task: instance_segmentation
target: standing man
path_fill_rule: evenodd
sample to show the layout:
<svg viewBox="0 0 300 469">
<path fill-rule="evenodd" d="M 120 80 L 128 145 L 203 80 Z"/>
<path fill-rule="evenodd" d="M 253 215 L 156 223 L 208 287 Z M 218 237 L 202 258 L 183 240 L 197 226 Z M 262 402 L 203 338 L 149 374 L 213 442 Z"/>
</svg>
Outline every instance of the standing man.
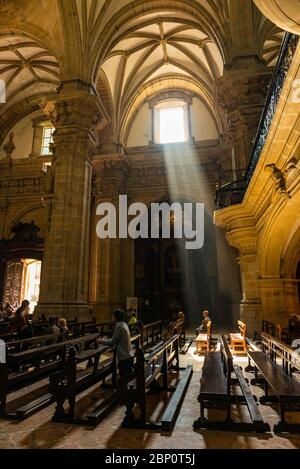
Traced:
<svg viewBox="0 0 300 469">
<path fill-rule="evenodd" d="M 125 321 L 125 312 L 120 309 L 115 309 L 113 313 L 116 323 L 113 334 L 112 339 L 100 339 L 99 342 L 100 344 L 110 346 L 116 346 L 116 351 L 117 355 L 119 372 L 120 376 L 124 376 L 132 371 L 134 363 L 134 352 L 131 343 L 131 337 L 129 328 Z"/>
</svg>

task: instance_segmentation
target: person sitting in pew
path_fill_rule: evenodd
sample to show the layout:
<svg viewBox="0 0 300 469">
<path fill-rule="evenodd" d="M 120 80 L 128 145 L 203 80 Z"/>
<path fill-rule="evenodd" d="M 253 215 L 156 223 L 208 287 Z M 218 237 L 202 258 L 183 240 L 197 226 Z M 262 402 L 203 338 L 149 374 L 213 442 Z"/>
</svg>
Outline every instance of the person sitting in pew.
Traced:
<svg viewBox="0 0 300 469">
<path fill-rule="evenodd" d="M 67 322 L 66 319 L 62 318 L 61 317 L 58 321 L 58 325 L 59 333 L 62 334 L 63 334 L 63 340 L 65 340 L 67 338 L 68 332 Z"/>
<path fill-rule="evenodd" d="M 30 302 L 28 300 L 24 300 L 21 305 L 17 310 L 15 314 L 15 316 L 14 327 L 17 334 L 18 339 L 20 340 L 24 339 L 31 338 L 33 334 L 32 333 L 31 326 L 28 319 Z"/>
<path fill-rule="evenodd" d="M 175 323 L 175 328 L 178 328 L 179 325 L 180 327 L 183 322 L 184 324 L 185 319 L 185 315 L 181 310 L 178 314 L 178 317 Z"/>
<path fill-rule="evenodd" d="M 9 319 L 13 318 L 14 314 L 14 310 L 11 305 L 7 302 L 4 308 L 4 320 L 11 320 Z"/>
<path fill-rule="evenodd" d="M 55 334 L 59 335 L 60 331 L 59 327 L 55 324 L 55 318 L 51 317 L 49 319 L 49 325 L 46 330 L 46 335 L 55 335 Z M 51 339 L 53 338 L 47 340 L 46 343 L 46 345 L 51 345 L 57 343 L 58 338 L 53 337 L 55 338 Z"/>
<path fill-rule="evenodd" d="M 135 311 L 132 310 L 130 313 L 129 321 L 128 322 L 128 326 L 130 330 L 131 335 L 139 334 L 139 329 L 138 325 L 137 316 L 135 312 Z"/>
<path fill-rule="evenodd" d="M 116 322 L 112 338 L 110 339 L 106 339 L 102 338 L 98 339 L 99 344 L 111 346 L 115 346 L 117 355 L 118 363 L 118 367 L 120 376 L 123 376 L 132 372 L 134 363 L 134 352 L 132 348 L 131 341 L 131 337 L 129 328 L 125 321 L 126 316 L 124 311 L 120 309 L 113 310 L 113 315 Z"/>
<path fill-rule="evenodd" d="M 206 310 L 205 309 L 202 313 L 203 319 L 201 324 L 196 330 L 196 335 L 198 335 L 200 333 L 206 333 L 207 331 L 207 326 L 208 324 L 211 320 L 209 316 L 209 312 Z"/>
</svg>

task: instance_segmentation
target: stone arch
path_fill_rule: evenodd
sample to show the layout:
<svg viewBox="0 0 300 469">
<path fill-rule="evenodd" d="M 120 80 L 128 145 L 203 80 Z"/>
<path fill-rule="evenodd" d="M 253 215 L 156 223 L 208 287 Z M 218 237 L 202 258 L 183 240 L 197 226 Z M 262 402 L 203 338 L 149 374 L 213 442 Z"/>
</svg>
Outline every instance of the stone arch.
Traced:
<svg viewBox="0 0 300 469">
<path fill-rule="evenodd" d="M 11 216 L 6 225 L 5 232 L 5 239 L 9 239 L 11 235 L 11 231 L 13 227 L 17 225 L 17 223 L 30 214 L 30 213 L 40 211 L 40 212 L 45 211 L 45 217 L 44 226 L 40 226 L 38 227 L 42 230 L 46 230 L 46 212 L 44 208 L 41 203 L 35 203 L 35 204 L 28 206 L 24 208 L 20 209 Z M 33 218 L 34 220 L 34 215 Z"/>
<path fill-rule="evenodd" d="M 222 133 L 222 124 L 219 116 L 213 106 L 212 96 L 205 89 L 200 87 L 198 83 L 190 77 L 183 77 L 170 76 L 168 77 L 159 77 L 145 84 L 137 94 L 133 96 L 130 102 L 128 103 L 127 108 L 122 117 L 118 137 L 123 144 L 126 145 L 131 127 L 139 111 L 145 102 L 159 94 L 167 90 L 172 90 L 187 91 L 200 99 L 209 112 L 219 132 Z"/>
<path fill-rule="evenodd" d="M 100 136 L 100 150 L 103 145 L 112 143 L 115 141 L 116 127 L 114 112 L 113 101 L 111 90 L 108 79 L 104 71 L 100 70 L 97 81 L 96 88 L 99 95 L 102 103 L 106 111 L 109 121 L 105 128 L 101 129 Z"/>
<path fill-rule="evenodd" d="M 282 254 L 282 261 L 281 272 L 282 276 L 286 277 L 290 279 L 295 279 L 297 274 L 297 268 L 300 261 L 300 225 L 294 227 L 294 230 L 292 231 L 286 246 Z"/>
<path fill-rule="evenodd" d="M 277 205 L 277 209 L 274 215 L 265 228 L 259 247 L 259 265 L 262 278 L 281 278 L 281 260 L 286 246 L 290 237 L 291 232 L 297 231 L 299 224 L 299 214 L 298 209 L 300 202 L 300 193 L 298 193 L 291 200 L 281 199 Z"/>
</svg>

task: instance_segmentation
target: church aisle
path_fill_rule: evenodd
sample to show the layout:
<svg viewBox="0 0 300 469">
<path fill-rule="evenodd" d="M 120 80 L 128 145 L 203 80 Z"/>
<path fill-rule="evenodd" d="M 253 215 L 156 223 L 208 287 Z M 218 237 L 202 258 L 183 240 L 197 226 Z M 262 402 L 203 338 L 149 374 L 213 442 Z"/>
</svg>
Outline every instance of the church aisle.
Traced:
<svg viewBox="0 0 300 469">
<path fill-rule="evenodd" d="M 124 407 L 116 407 L 109 416 L 95 428 L 66 424 L 52 423 L 51 419 L 54 409 L 54 404 L 23 422 L 0 420 L 0 448 L 20 449 L 29 448 L 46 449 L 50 448 L 73 449 L 137 449 L 141 448 L 154 449 L 245 449 L 300 448 L 300 435 L 295 435 L 254 434 L 242 434 L 230 432 L 204 431 L 196 432 L 192 429 L 193 422 L 199 415 L 199 406 L 197 398 L 203 358 L 194 355 L 195 348 L 193 343 L 186 356 L 181 356 L 181 367 L 191 363 L 194 369 L 194 373 L 174 430 L 171 436 L 162 436 L 159 432 L 151 431 L 122 429 L 120 425 L 124 415 Z M 259 405 L 263 417 L 272 427 L 278 420 L 278 414 L 272 407 Z M 80 399 L 84 403 L 88 402 L 97 395 L 97 392 L 89 390 L 81 394 Z M 259 397 L 263 392 L 257 387 L 252 387 L 252 392 Z M 241 366 L 248 363 L 245 358 L 239 357 L 237 361 Z M 290 418 L 296 421 L 300 420 L 300 414 L 291 414 Z M 247 411 L 243 406 L 242 411 L 244 418 L 247 418 Z M 158 405 L 154 418 L 162 408 L 162 405 Z M 217 418 L 221 417 L 222 410 L 217 410 Z M 237 411 L 234 409 L 234 417 L 238 418 Z"/>
</svg>

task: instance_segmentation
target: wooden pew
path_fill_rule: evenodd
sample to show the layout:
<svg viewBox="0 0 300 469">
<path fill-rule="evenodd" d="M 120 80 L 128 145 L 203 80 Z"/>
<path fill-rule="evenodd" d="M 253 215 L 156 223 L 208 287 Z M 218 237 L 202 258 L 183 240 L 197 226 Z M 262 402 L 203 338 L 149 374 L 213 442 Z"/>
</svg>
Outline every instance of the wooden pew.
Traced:
<svg viewBox="0 0 300 469">
<path fill-rule="evenodd" d="M 262 332 L 263 350 L 254 352 L 248 351 L 248 354 L 255 367 L 255 378 L 250 383 L 257 384 L 263 381 L 264 387 L 265 395 L 260 398 L 260 402 L 263 404 L 270 402 L 278 402 L 280 413 L 280 421 L 274 427 L 274 433 L 289 432 L 300 432 L 300 424 L 286 422 L 285 411 L 299 411 L 300 401 L 300 384 L 298 380 L 294 379 L 292 374 L 295 369 L 299 370 L 292 361 L 292 356 L 293 350 L 280 340 L 274 338 L 268 334 Z M 274 395 L 269 395 L 269 389 L 272 389 Z M 281 359 L 281 365 L 277 363 Z"/>
<path fill-rule="evenodd" d="M 1 321 L 0 324 L 0 334 L 2 335 L 6 334 L 10 332 L 10 322 L 8 321 Z"/>
<path fill-rule="evenodd" d="M 295 339 L 300 338 L 300 320 L 292 317 L 288 319 L 288 334 L 289 342 L 291 342 Z"/>
<path fill-rule="evenodd" d="M 119 379 L 118 386 L 118 391 L 119 401 L 126 406 L 126 413 L 122 425 L 124 428 L 159 429 L 163 431 L 171 431 L 175 424 L 177 415 L 189 383 L 192 373 L 192 367 L 188 366 L 185 370 L 184 375 L 176 389 L 169 387 L 168 380 L 168 371 L 173 364 L 174 360 L 176 360 L 175 370 L 179 370 L 179 335 L 175 335 L 174 337 L 166 341 L 146 358 L 143 350 L 139 348 L 136 352 L 136 359 L 134 371 L 130 374 Z M 147 420 L 147 401 L 146 397 L 148 391 L 158 393 L 162 390 L 167 391 L 175 391 L 163 416 L 160 423 L 152 423 Z M 138 406 L 140 413 L 139 418 L 134 415 L 134 406 Z M 158 383 L 157 379 L 162 374 L 162 386 Z"/>
<path fill-rule="evenodd" d="M 107 336 L 112 336 L 115 325 L 115 322 L 96 323 L 96 322 L 90 325 L 86 324 L 85 327 L 85 333 L 93 333 L 98 332 L 100 337 Z"/>
<path fill-rule="evenodd" d="M 247 328 L 246 324 L 239 320 L 237 322 L 239 330 L 239 333 L 231 333 L 229 334 L 230 340 L 230 347 L 231 347 L 234 354 L 243 354 L 248 351 L 247 350 L 246 335 Z"/>
<path fill-rule="evenodd" d="M 17 334 L 14 332 L 9 332 L 11 333 L 7 333 L 0 335 L 0 340 L 3 340 L 5 342 L 10 342 L 16 339 L 17 338 Z"/>
<path fill-rule="evenodd" d="M 112 388 L 112 392 L 101 404 L 97 406 L 93 409 L 88 412 L 86 419 L 83 420 L 87 425 L 94 426 L 98 425 L 103 419 L 112 409 L 118 402 L 117 379 L 116 363 L 117 363 L 116 355 L 116 351 L 114 348 L 113 361 L 113 368 L 112 376 L 111 385 L 107 385 L 106 383 L 102 383 L 102 385 L 109 386 Z M 139 334 L 135 336 L 131 337 L 131 341 L 134 351 L 138 350 L 140 347 L 140 342 L 141 338 Z"/>
<path fill-rule="evenodd" d="M 266 320 L 262 320 L 262 332 L 270 335 L 273 337 L 283 341 L 289 341 L 289 333 L 288 328 L 281 326 L 283 325 L 273 323 L 273 322 Z"/>
<path fill-rule="evenodd" d="M 28 349 L 37 348 L 41 346 L 52 345 L 63 340 L 64 336 L 63 334 L 51 334 L 47 335 L 37 336 L 27 339 L 18 340 L 7 342 L 7 348 L 8 354 L 17 353 L 21 352 Z"/>
<path fill-rule="evenodd" d="M 49 383 L 49 392 L 56 403 L 56 409 L 51 421 L 56 422 L 83 423 L 83 420 L 76 418 L 76 396 L 84 390 L 103 380 L 110 375 L 116 374 L 116 364 L 115 355 L 107 359 L 100 361 L 101 355 L 111 348 L 100 344 L 97 348 L 80 352 L 76 351 L 74 347 L 70 348 L 65 358 L 62 370 L 51 375 Z M 88 361 L 87 366 L 85 370 L 79 369 L 78 364 Z M 64 404 L 67 399 L 69 404 L 69 408 L 67 412 L 65 411 Z"/>
<path fill-rule="evenodd" d="M 197 430 L 202 428 L 218 430 L 246 432 L 253 431 L 262 433 L 270 429 L 269 425 L 264 423 L 254 398 L 242 373 L 239 367 L 233 364 L 233 359 L 228 345 L 226 340 L 222 335 L 221 342 L 220 352 L 207 352 L 205 358 L 202 370 L 202 374 L 199 394 L 198 399 L 200 403 L 200 418 L 194 421 L 193 427 Z M 232 419 L 232 403 L 246 403 L 251 419 L 251 423 L 245 422 L 234 422 Z M 211 407 L 226 408 L 226 419 L 223 421 L 218 421 L 208 420 L 205 416 L 205 408 L 209 409 Z M 231 375 L 234 372 L 243 395 L 241 396 L 232 395 L 232 386 L 234 382 Z"/>
<path fill-rule="evenodd" d="M 163 335 L 162 325 L 162 321 L 157 321 L 149 324 L 143 325 L 140 331 L 141 339 L 141 346 L 143 349 L 156 344 L 157 342 L 162 341 Z"/>
<path fill-rule="evenodd" d="M 276 325 L 272 322 L 264 319 L 262 321 L 262 332 L 266 333 L 274 337 L 275 337 L 275 329 Z"/>
<path fill-rule="evenodd" d="M 34 400 L 9 414 L 5 413 L 7 395 L 17 390 L 46 378 L 56 371 L 60 370 L 63 365 L 65 355 L 68 347 L 78 347 L 82 348 L 95 347 L 96 342 L 98 335 L 94 334 L 85 337 L 47 346 L 40 346 L 36 348 L 14 353 L 7 353 L 7 364 L 0 364 L 0 416 L 5 417 L 21 419 L 26 418 L 51 403 L 51 395 L 47 393 L 39 398 Z"/>
<path fill-rule="evenodd" d="M 212 322 L 208 320 L 207 327 L 207 332 L 198 334 L 198 335 L 195 340 L 196 348 L 195 354 L 200 354 L 204 352 L 202 351 L 209 351 L 211 347 L 211 334 Z"/>
</svg>

